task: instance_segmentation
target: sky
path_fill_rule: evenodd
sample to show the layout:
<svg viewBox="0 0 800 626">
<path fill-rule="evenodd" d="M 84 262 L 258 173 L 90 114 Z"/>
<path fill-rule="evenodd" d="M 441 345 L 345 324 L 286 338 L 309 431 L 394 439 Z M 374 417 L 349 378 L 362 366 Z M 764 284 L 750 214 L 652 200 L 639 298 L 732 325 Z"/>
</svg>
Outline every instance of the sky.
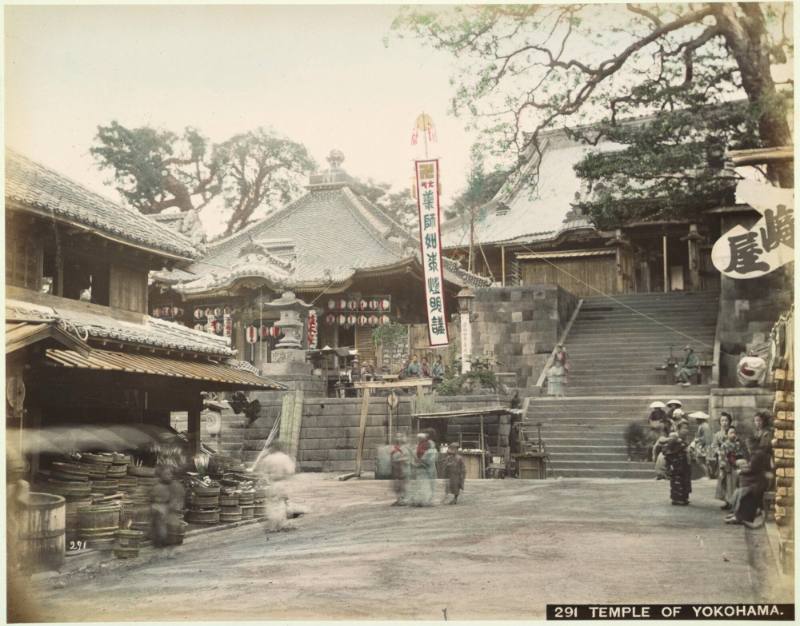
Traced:
<svg viewBox="0 0 800 626">
<path fill-rule="evenodd" d="M 5 144 L 114 200 L 120 200 L 107 172 L 100 172 L 89 152 L 98 126 L 115 120 L 128 127 L 146 125 L 176 131 L 192 125 L 215 142 L 262 125 L 305 145 L 321 167 L 333 147 L 345 153 L 344 168 L 355 177 L 391 183 L 393 192 L 409 187 L 413 172 L 412 159 L 423 157 L 421 146 L 410 145 L 415 117 L 423 111 L 433 116 L 438 142 L 431 145 L 430 156 L 441 158 L 443 202 L 447 203 L 465 184 L 473 136 L 464 130 L 467 121 L 446 114 L 454 90 L 449 83 L 452 59 L 411 39 L 386 38 L 398 9 L 392 6 L 5 6 Z M 222 231 L 223 221 L 215 208 L 201 216 L 210 236 Z"/>
</svg>

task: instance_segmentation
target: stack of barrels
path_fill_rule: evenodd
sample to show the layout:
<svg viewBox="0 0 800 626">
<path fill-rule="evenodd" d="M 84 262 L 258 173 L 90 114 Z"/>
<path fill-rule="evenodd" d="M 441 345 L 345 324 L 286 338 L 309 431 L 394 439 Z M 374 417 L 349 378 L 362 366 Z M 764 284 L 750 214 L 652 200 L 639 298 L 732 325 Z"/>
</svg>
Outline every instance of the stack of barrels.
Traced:
<svg viewBox="0 0 800 626">
<path fill-rule="evenodd" d="M 242 512 L 241 515 L 241 519 L 251 519 L 254 517 L 255 509 L 255 492 L 252 488 L 247 490 L 242 490 L 239 495 L 239 504 Z"/>
<path fill-rule="evenodd" d="M 127 497 L 124 501 L 123 510 L 123 516 L 120 527 L 142 532 L 141 546 L 149 543 L 151 532 L 152 508 L 152 489 L 157 481 L 154 467 L 127 465 L 127 478 L 123 479 L 126 485 L 136 484 L 127 493 Z"/>
<path fill-rule="evenodd" d="M 775 421 L 774 426 L 773 452 L 776 471 L 776 489 L 774 501 L 774 515 L 779 535 L 779 556 L 784 569 L 790 571 L 794 558 L 794 439 L 795 435 L 794 424 L 794 389 L 793 370 L 788 367 L 789 363 L 788 359 L 777 359 L 779 367 L 774 370 L 773 379 L 776 394 L 774 408 Z M 791 346 L 786 347 L 791 350 Z"/>
<path fill-rule="evenodd" d="M 220 507 L 221 505 L 220 521 L 224 523 L 228 523 L 241 521 L 242 517 L 242 509 L 240 505 L 240 492 L 235 490 L 227 490 L 220 495 Z"/>
<path fill-rule="evenodd" d="M 114 555 L 118 558 L 132 558 L 138 556 L 141 542 L 142 542 L 144 535 L 141 531 L 119 528 L 115 535 Z"/>
<path fill-rule="evenodd" d="M 216 484 L 207 485 L 193 481 L 187 492 L 187 502 L 186 521 L 195 524 L 218 524 L 221 518 L 220 511 L 220 486 Z"/>
<path fill-rule="evenodd" d="M 115 541 L 115 535 L 120 526 L 120 516 L 121 506 L 117 503 L 102 503 L 89 505 L 78 508 L 79 536 L 81 540 L 86 541 L 89 548 L 101 551 L 109 551 L 113 549 Z"/>
<path fill-rule="evenodd" d="M 89 480 L 89 471 L 82 463 L 62 462 L 52 462 L 47 478 L 38 487 L 41 491 L 63 497 L 66 501 L 65 508 L 65 537 L 67 548 L 74 546 L 79 539 L 79 528 L 78 509 L 92 504 L 91 491 L 91 484 Z"/>
<path fill-rule="evenodd" d="M 108 475 L 113 465 L 114 455 L 110 453 L 85 453 L 80 456 L 84 465 L 86 465 L 89 471 L 89 477 L 92 484 L 92 492 L 94 496 L 99 497 L 116 494 L 119 486 L 118 478 Z"/>
<path fill-rule="evenodd" d="M 262 486 L 257 486 L 254 490 L 254 517 L 262 517 L 266 516 L 266 496 L 267 494 L 266 487 Z"/>
</svg>

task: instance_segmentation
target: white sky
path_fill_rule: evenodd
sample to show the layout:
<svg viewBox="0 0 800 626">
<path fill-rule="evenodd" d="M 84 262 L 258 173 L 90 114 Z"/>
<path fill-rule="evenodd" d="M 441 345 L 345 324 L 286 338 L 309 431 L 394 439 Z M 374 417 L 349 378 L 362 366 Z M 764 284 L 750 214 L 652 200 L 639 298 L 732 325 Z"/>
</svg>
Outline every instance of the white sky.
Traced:
<svg viewBox="0 0 800 626">
<path fill-rule="evenodd" d="M 114 188 L 105 184 L 111 175 L 99 173 L 89 152 L 98 125 L 115 119 L 127 127 L 149 125 L 178 132 L 191 124 L 215 142 L 263 125 L 306 145 L 321 167 L 332 147 L 345 152 L 344 168 L 352 175 L 392 183 L 393 192 L 408 186 L 413 172 L 411 160 L 423 156 L 410 142 L 415 117 L 423 110 L 433 117 L 439 139 L 430 154 L 442 158 L 443 199 L 446 203 L 464 184 L 472 138 L 464 129 L 466 121 L 445 114 L 452 94 L 450 57 L 423 47 L 414 40 L 391 37 L 387 48 L 383 43 L 397 9 L 391 6 L 137 6 L 5 6 L 6 103 L 6 144 L 113 199 L 119 198 Z M 212 236 L 222 225 L 211 214 L 202 216 Z"/>
</svg>

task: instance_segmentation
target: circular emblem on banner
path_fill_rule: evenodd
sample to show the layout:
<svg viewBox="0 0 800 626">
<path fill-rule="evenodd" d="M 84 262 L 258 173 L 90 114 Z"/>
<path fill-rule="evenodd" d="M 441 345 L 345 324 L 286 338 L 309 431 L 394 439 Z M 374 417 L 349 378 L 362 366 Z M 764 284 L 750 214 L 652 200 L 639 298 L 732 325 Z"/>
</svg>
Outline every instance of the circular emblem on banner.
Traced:
<svg viewBox="0 0 800 626">
<path fill-rule="evenodd" d="M 255 326 L 252 325 L 247 327 L 246 332 L 246 338 L 247 342 L 251 344 L 255 344 L 257 340 L 258 336 L 258 332 Z"/>
</svg>

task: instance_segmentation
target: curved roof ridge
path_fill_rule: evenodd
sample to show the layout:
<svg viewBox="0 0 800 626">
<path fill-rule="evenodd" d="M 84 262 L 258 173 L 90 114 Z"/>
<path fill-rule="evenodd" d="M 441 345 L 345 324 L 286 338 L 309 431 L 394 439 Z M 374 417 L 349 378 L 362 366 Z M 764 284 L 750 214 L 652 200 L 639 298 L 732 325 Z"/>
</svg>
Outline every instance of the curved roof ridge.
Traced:
<svg viewBox="0 0 800 626">
<path fill-rule="evenodd" d="M 383 247 L 388 251 L 397 255 L 400 259 L 404 258 L 404 251 L 402 247 L 390 241 L 387 237 L 391 230 L 391 225 L 387 226 L 387 230 L 383 232 L 374 226 L 373 222 L 370 218 L 367 207 L 365 207 L 358 195 L 347 186 L 340 189 L 351 208 L 351 212 L 370 235 Z"/>
</svg>

